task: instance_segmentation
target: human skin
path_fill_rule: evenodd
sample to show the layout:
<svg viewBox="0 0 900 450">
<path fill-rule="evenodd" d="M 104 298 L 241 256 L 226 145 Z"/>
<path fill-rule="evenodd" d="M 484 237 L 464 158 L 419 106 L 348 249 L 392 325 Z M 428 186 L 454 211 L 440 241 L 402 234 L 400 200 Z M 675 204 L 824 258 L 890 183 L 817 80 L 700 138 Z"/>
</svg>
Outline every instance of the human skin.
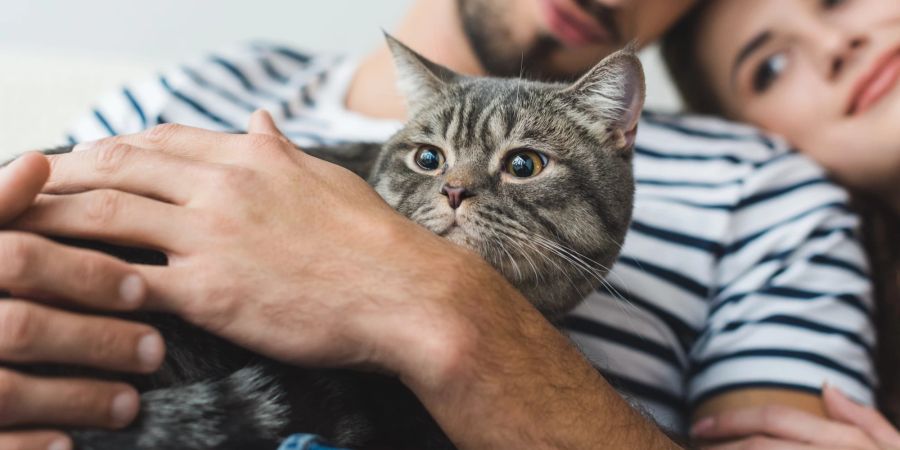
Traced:
<svg viewBox="0 0 900 450">
<path fill-rule="evenodd" d="M 715 95 L 728 117 L 753 124 L 780 135 L 821 164 L 840 181 L 853 189 L 879 196 L 900 213 L 900 129 L 896 125 L 900 112 L 900 91 L 895 84 L 887 84 L 887 89 L 873 89 L 883 95 L 859 96 L 861 86 L 875 86 L 865 81 L 886 57 L 900 50 L 900 3 L 890 0 L 845 0 L 841 1 L 797 0 L 762 0 L 751 2 L 736 0 L 715 0 L 706 8 L 698 33 L 697 57 Z M 737 55 L 757 37 L 765 33 L 768 38 L 737 65 Z M 854 107 L 855 100 L 862 100 L 861 108 Z"/>
</svg>

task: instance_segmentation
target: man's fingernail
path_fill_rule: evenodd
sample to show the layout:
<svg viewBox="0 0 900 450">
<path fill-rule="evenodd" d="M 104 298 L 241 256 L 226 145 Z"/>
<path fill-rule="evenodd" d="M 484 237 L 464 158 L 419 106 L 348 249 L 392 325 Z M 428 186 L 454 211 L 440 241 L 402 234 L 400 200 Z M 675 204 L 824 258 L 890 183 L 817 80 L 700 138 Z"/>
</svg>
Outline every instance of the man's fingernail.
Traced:
<svg viewBox="0 0 900 450">
<path fill-rule="evenodd" d="M 88 150 L 94 147 L 95 146 L 97 141 L 88 141 L 90 142 L 86 142 L 80 143 L 74 146 L 73 149 L 75 152 Z"/>
<path fill-rule="evenodd" d="M 130 391 L 126 391 L 115 396 L 112 402 L 111 409 L 111 418 L 113 423 L 113 427 L 120 428 L 128 425 L 137 415 L 139 403 L 139 399 L 135 393 Z"/>
<path fill-rule="evenodd" d="M 47 450 L 71 450 L 71 441 L 66 438 L 60 438 L 55 440 L 48 446 Z"/>
<path fill-rule="evenodd" d="M 121 282 L 119 288 L 120 299 L 129 307 L 136 307 L 144 298 L 146 291 L 145 285 L 143 279 L 137 275 L 133 274 L 125 277 Z"/>
<path fill-rule="evenodd" d="M 706 433 L 713 429 L 715 425 L 715 419 L 711 417 L 707 417 L 699 421 L 693 425 L 689 433 L 694 436 L 701 435 Z"/>
<path fill-rule="evenodd" d="M 154 333 L 142 337 L 139 341 L 137 350 L 138 358 L 143 368 L 149 370 L 154 370 L 160 365 L 164 356 L 165 349 L 165 345 L 161 337 Z"/>
</svg>

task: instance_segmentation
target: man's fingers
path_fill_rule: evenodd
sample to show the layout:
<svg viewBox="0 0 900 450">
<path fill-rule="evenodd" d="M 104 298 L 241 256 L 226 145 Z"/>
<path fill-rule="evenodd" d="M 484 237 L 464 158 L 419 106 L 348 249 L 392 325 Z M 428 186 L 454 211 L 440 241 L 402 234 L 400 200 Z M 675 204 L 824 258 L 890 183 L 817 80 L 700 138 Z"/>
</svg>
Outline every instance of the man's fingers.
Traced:
<svg viewBox="0 0 900 450">
<path fill-rule="evenodd" d="M 43 192 L 51 194 L 68 194 L 100 189 L 113 189 L 158 199 L 169 203 L 180 204 L 187 203 L 191 189 L 211 168 L 197 161 L 161 152 L 150 151 L 112 140 L 106 140 L 99 142 L 89 150 L 51 156 L 52 170 Z"/>
<path fill-rule="evenodd" d="M 165 353 L 165 344 L 159 333 L 147 325 L 112 318 L 84 315 L 63 311 L 26 301 L 5 300 L 0 303 L 0 361 L 11 363 L 46 363 L 83 366 L 122 372 L 149 373 L 157 369 L 163 361 Z"/>
<path fill-rule="evenodd" d="M 254 112 L 251 116 L 248 128 L 248 133 L 257 134 L 264 134 L 277 137 L 283 137 L 283 135 L 278 128 L 269 112 L 265 110 L 261 109 Z"/>
<path fill-rule="evenodd" d="M 13 426 L 40 425 L 83 427 L 117 429 L 125 426 L 134 420 L 138 412 L 140 400 L 138 393 L 130 386 L 120 383 L 113 383 L 82 379 L 41 378 L 22 375 L 5 369 L 0 369 L 0 426 L 5 427 Z"/>
<path fill-rule="evenodd" d="M 6 167 L 0 169 L 0 226 L 4 225 L 27 209 L 39 192 L 47 180 L 50 169 L 46 157 L 37 153 L 29 153 L 21 157 Z"/>
<path fill-rule="evenodd" d="M 40 430 L 34 431 L 0 432 L 0 449 L 9 450 L 71 450 L 73 446 L 71 439 L 63 433 L 55 431 L 47 431 Z"/>
<path fill-rule="evenodd" d="M 103 189 L 64 196 L 42 195 L 29 210 L 11 224 L 14 229 L 52 236 L 98 240 L 126 246 L 148 248 L 177 253 L 185 251 L 191 242 L 185 236 L 184 230 L 195 226 L 188 209 L 133 194 L 112 190 Z"/>
<path fill-rule="evenodd" d="M 823 398 L 826 410 L 830 417 L 836 420 L 855 425 L 870 435 L 884 449 L 900 449 L 900 433 L 879 413 L 875 410 L 858 404 L 847 397 L 838 389 L 827 384 L 823 390 Z"/>
<path fill-rule="evenodd" d="M 117 144 L 126 144 L 130 146 L 159 151 L 163 151 L 171 155 L 180 156 L 200 161 L 214 161 L 230 148 L 234 147 L 233 143 L 239 139 L 240 135 L 217 132 L 175 124 L 166 124 L 157 126 L 138 134 L 123 135 L 92 142 L 80 144 L 75 147 L 75 152 L 87 151 L 106 146 L 113 146 Z"/>
<path fill-rule="evenodd" d="M 758 435 L 763 435 L 798 442 L 813 444 L 864 449 L 876 447 L 863 431 L 856 427 L 828 420 L 800 410 L 778 405 L 767 406 L 728 411 L 699 421 L 691 431 L 692 436 L 711 440 L 732 439 Z"/>
<path fill-rule="evenodd" d="M 95 252 L 64 246 L 35 235 L 12 232 L 0 232 L 0 289 L 22 295 L 44 297 L 71 301 L 76 305 L 111 310 L 131 310 L 137 308 L 144 300 L 146 293 L 146 284 L 135 269 L 123 262 L 112 257 Z"/>
</svg>

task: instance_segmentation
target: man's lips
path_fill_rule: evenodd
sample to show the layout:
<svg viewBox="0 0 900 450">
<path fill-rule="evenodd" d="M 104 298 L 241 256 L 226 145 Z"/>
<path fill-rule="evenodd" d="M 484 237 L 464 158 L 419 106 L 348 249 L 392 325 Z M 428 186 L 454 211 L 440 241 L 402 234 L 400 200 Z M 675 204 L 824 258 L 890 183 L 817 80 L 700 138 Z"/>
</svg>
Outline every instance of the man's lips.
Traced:
<svg viewBox="0 0 900 450">
<path fill-rule="evenodd" d="M 863 74 L 852 92 L 848 108 L 848 115 L 860 114 L 872 107 L 892 90 L 900 79 L 900 49 L 894 49 L 875 61 L 870 70 Z"/>
<path fill-rule="evenodd" d="M 604 42 L 611 42 L 610 32 L 570 0 L 540 0 L 541 7 L 551 32 L 565 44 L 573 46 L 581 46 L 593 43 Z"/>
</svg>

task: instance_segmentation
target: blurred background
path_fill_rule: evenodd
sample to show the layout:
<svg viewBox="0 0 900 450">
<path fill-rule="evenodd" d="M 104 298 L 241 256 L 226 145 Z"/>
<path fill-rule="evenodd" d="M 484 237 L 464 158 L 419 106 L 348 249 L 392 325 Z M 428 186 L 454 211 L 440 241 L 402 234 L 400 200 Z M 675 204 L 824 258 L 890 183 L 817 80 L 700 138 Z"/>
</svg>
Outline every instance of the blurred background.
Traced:
<svg viewBox="0 0 900 450">
<path fill-rule="evenodd" d="M 266 40 L 322 51 L 364 53 L 381 41 L 381 28 L 390 30 L 404 12 L 411 0 L 330 0 L 326 1 L 240 0 L 155 0 L 151 2 L 133 2 L 117 0 L 0 0 L 0 126 L 0 160 L 30 149 L 60 145 L 66 128 L 100 96 L 128 81 L 140 80 L 169 65 L 201 56 L 206 52 L 243 41 Z M 643 54 L 648 74 L 648 106 L 657 110 L 676 110 L 679 104 L 654 49 Z"/>
</svg>

